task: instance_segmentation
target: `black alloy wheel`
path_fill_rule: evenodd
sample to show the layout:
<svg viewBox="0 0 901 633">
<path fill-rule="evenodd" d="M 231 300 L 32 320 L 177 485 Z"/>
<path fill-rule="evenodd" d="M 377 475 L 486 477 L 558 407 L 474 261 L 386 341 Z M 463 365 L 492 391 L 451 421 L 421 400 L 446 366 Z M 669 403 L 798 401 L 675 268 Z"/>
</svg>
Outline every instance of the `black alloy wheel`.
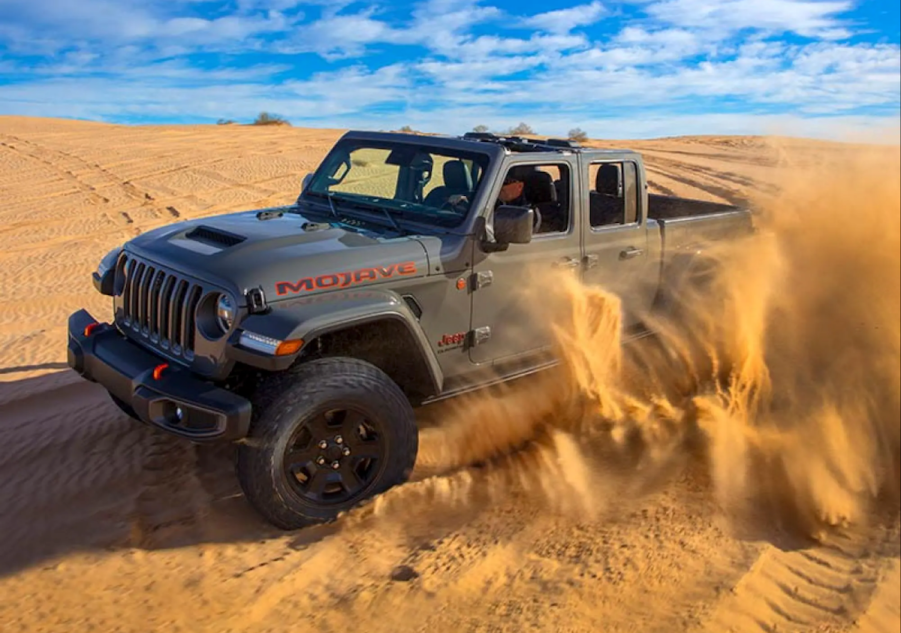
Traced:
<svg viewBox="0 0 901 633">
<path fill-rule="evenodd" d="M 249 503 L 269 522 L 283 529 L 293 529 L 333 520 L 342 512 L 407 480 L 414 466 L 418 449 L 418 433 L 412 407 L 399 386 L 379 368 L 367 362 L 349 358 L 321 358 L 304 363 L 286 373 L 273 375 L 261 385 L 253 397 L 253 415 L 248 437 L 238 446 L 236 470 L 240 484 Z"/>
</svg>

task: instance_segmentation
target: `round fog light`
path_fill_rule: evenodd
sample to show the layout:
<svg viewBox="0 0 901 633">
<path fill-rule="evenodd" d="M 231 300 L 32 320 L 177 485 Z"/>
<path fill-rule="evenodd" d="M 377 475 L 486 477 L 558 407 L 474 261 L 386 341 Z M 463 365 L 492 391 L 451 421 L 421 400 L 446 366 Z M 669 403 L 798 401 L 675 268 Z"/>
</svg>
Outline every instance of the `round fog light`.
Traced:
<svg viewBox="0 0 901 633">
<path fill-rule="evenodd" d="M 180 423 L 184 418 L 184 413 L 183 409 L 179 406 L 176 406 L 175 411 L 175 417 Z"/>
</svg>

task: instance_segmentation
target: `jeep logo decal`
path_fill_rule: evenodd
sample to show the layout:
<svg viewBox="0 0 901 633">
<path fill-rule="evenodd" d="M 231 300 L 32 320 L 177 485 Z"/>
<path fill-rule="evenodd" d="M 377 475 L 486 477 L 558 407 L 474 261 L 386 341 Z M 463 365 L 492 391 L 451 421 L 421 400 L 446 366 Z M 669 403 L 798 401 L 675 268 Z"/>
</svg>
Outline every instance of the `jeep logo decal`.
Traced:
<svg viewBox="0 0 901 633">
<path fill-rule="evenodd" d="M 275 284 L 276 294 L 280 296 L 291 293 L 298 293 L 322 289 L 345 288 L 349 286 L 392 277 L 396 275 L 413 275 L 417 273 L 416 263 L 412 262 L 405 262 L 398 264 L 392 264 L 388 266 L 370 267 L 345 272 L 326 274 L 301 279 L 296 282 L 281 281 Z"/>
</svg>

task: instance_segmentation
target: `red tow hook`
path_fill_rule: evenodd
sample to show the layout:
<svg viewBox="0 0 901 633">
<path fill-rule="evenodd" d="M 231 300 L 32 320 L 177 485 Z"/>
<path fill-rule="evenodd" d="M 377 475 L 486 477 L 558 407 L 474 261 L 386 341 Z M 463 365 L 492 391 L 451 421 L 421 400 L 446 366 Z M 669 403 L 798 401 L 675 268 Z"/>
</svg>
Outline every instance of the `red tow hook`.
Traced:
<svg viewBox="0 0 901 633">
<path fill-rule="evenodd" d="M 152 375 L 153 375 L 154 380 L 160 380 L 162 375 L 163 371 L 169 367 L 168 363 L 164 363 L 157 366 L 154 370 Z"/>
<path fill-rule="evenodd" d="M 85 327 L 84 331 L 84 335 L 85 337 L 89 337 L 94 329 L 98 327 L 99 327 L 100 323 L 92 323 Z"/>
</svg>

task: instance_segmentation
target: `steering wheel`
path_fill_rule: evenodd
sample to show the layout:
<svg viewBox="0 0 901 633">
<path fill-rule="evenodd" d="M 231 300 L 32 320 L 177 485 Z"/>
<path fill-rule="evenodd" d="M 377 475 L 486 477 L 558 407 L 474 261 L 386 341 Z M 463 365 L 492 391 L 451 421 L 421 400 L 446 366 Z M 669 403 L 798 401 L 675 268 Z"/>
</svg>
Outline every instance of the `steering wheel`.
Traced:
<svg viewBox="0 0 901 633">
<path fill-rule="evenodd" d="M 468 204 L 469 202 L 468 198 L 464 195 L 460 194 L 453 194 L 446 199 L 439 208 L 440 211 L 449 210 L 457 213 L 461 212 L 460 206 Z M 465 211 L 465 208 L 462 211 Z"/>
</svg>

